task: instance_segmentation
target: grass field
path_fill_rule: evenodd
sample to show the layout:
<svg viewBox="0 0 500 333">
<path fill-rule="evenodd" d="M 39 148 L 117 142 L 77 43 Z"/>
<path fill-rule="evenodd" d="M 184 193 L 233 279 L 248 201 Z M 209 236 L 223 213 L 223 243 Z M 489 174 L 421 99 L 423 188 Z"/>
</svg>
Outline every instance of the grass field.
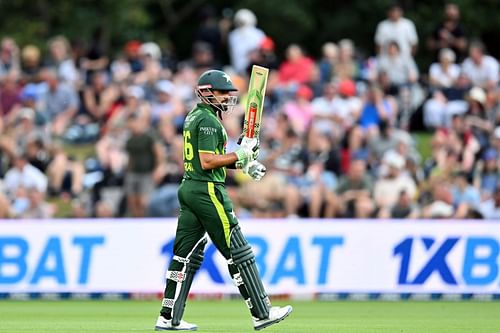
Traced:
<svg viewBox="0 0 500 333">
<path fill-rule="evenodd" d="M 333 332 L 346 333 L 445 333 L 449 332 L 478 333 L 489 333 L 500 332 L 500 302 L 408 302 L 292 302 L 295 311 L 284 321 L 262 332 L 313 333 Z M 0 332 L 73 332 L 152 332 L 160 302 L 144 301 L 0 301 Z M 199 331 L 208 333 L 243 332 L 253 332 L 251 322 L 243 303 L 239 301 L 192 301 L 188 304 L 185 319 L 199 325 Z"/>
</svg>

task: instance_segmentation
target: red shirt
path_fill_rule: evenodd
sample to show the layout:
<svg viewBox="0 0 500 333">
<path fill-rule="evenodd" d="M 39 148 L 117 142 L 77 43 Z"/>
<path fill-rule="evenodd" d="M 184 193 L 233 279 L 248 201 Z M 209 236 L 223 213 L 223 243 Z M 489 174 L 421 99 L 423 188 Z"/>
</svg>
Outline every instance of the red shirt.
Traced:
<svg viewBox="0 0 500 333">
<path fill-rule="evenodd" d="M 279 69 L 279 78 L 280 82 L 285 83 L 296 82 L 300 84 L 310 82 L 314 64 L 313 60 L 307 57 L 303 57 L 295 62 L 286 61 L 282 63 Z"/>
</svg>

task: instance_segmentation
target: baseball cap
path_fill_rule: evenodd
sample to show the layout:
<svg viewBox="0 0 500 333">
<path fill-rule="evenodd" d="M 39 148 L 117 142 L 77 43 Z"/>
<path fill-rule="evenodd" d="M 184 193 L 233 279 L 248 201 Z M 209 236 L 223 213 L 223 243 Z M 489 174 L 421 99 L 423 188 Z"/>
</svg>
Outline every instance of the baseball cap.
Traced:
<svg viewBox="0 0 500 333">
<path fill-rule="evenodd" d="M 353 80 L 344 80 L 340 82 L 338 86 L 338 92 L 343 95 L 346 96 L 351 97 L 356 95 L 356 86 Z"/>
<path fill-rule="evenodd" d="M 472 87 L 468 95 L 469 99 L 476 101 L 482 105 L 483 105 L 483 107 L 486 102 L 486 94 L 482 88 L 478 87 Z"/>
</svg>

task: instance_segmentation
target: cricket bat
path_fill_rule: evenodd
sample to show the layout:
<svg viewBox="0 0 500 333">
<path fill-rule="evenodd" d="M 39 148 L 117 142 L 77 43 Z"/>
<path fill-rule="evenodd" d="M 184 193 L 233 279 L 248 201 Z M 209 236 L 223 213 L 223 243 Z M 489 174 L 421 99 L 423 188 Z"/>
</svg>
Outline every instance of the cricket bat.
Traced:
<svg viewBox="0 0 500 333">
<path fill-rule="evenodd" d="M 247 105 L 246 104 L 243 132 L 243 136 L 250 139 L 256 139 L 258 140 L 260 132 L 261 120 L 264 104 L 269 69 L 258 65 L 253 65 L 249 83 Z"/>
</svg>

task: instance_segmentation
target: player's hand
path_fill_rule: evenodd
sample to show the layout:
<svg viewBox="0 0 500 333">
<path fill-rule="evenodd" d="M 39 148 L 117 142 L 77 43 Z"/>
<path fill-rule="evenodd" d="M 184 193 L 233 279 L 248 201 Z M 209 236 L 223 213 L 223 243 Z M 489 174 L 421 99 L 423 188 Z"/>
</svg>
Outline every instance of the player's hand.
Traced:
<svg viewBox="0 0 500 333">
<path fill-rule="evenodd" d="M 266 172 L 266 167 L 261 163 L 255 160 L 249 163 L 244 171 L 245 172 L 254 180 L 259 181 L 263 178 Z"/>
<path fill-rule="evenodd" d="M 254 160 L 258 158 L 260 150 L 260 143 L 258 139 L 259 138 L 249 138 L 245 136 L 241 137 L 240 138 L 239 143 L 242 148 L 244 148 L 251 149 L 254 153 Z"/>
<path fill-rule="evenodd" d="M 235 164 L 236 168 L 239 169 L 245 169 L 248 165 L 251 162 L 255 160 L 254 156 L 254 152 L 253 150 L 246 147 L 241 147 L 241 148 L 235 151 L 235 153 L 238 159 L 237 160 Z"/>
</svg>

